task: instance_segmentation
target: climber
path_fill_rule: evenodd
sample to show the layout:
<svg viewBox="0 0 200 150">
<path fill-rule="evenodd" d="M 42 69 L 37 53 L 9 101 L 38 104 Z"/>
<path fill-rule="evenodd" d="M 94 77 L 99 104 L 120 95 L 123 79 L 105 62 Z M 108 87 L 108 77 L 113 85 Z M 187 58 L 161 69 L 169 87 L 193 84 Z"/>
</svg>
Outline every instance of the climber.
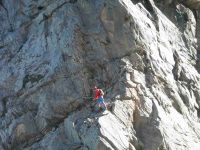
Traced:
<svg viewBox="0 0 200 150">
<path fill-rule="evenodd" d="M 104 101 L 103 94 L 104 96 L 104 93 L 102 89 L 98 89 L 95 85 L 93 91 L 94 89 L 94 95 L 93 100 L 96 101 L 97 100 L 98 105 L 100 109 L 106 110 L 107 109 L 106 105 Z"/>
</svg>

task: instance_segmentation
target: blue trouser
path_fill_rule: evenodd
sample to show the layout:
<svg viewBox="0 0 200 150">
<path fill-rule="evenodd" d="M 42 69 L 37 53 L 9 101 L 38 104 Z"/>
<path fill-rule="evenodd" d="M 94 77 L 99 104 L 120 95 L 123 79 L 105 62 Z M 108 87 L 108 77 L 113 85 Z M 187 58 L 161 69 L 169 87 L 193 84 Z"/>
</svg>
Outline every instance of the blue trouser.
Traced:
<svg viewBox="0 0 200 150">
<path fill-rule="evenodd" d="M 98 100 L 97 98 L 97 103 L 100 104 L 101 104 L 105 101 L 104 100 L 102 96 L 99 96 Z"/>
</svg>

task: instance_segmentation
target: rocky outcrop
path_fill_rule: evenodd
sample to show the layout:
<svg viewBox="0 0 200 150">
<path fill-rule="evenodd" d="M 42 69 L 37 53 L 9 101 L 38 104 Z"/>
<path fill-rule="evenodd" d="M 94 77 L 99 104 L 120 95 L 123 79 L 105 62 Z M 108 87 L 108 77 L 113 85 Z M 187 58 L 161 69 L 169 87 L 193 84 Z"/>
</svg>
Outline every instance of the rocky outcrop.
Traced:
<svg viewBox="0 0 200 150">
<path fill-rule="evenodd" d="M 199 41 L 199 1 L 193 1 L 165 1 L 161 2 L 150 0 L 141 1 L 127 0 L 62 0 L 56 1 L 50 0 L 28 1 L 14 0 L 0 0 L 0 7 L 0 96 L 0 148 L 5 150 L 14 149 L 37 149 L 60 150 L 64 149 L 95 150 L 128 150 L 183 149 L 197 150 L 200 145 L 200 125 L 199 121 L 200 113 L 200 108 Z M 105 91 L 105 100 L 108 105 L 108 110 L 96 114 L 98 107 L 91 100 L 91 89 L 96 84 Z"/>
</svg>

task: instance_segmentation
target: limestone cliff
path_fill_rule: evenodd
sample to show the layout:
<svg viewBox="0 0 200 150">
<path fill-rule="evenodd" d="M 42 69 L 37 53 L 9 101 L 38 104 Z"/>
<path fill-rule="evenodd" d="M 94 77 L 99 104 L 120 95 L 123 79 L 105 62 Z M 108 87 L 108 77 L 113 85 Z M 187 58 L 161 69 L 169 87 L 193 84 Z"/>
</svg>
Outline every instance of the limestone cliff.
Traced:
<svg viewBox="0 0 200 150">
<path fill-rule="evenodd" d="M 166 0 L 162 1 L 154 0 L 0 0 L 0 149 L 7 150 L 127 150 L 198 150 L 200 146 L 200 53 L 200 0 Z M 95 84 L 105 91 L 104 97 L 109 109 L 102 113 L 96 113 L 97 107 L 91 99 L 91 89 Z"/>
</svg>

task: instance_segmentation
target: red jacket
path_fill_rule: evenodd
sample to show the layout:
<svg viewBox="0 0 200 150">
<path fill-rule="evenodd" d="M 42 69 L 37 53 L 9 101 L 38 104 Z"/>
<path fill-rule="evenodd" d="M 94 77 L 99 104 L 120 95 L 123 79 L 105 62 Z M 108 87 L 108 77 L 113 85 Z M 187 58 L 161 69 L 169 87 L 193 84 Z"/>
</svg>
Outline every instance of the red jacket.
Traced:
<svg viewBox="0 0 200 150">
<path fill-rule="evenodd" d="M 99 98 L 99 96 L 101 96 L 100 90 L 99 89 L 95 89 L 94 91 L 94 95 L 93 99 L 95 100 Z"/>
</svg>

